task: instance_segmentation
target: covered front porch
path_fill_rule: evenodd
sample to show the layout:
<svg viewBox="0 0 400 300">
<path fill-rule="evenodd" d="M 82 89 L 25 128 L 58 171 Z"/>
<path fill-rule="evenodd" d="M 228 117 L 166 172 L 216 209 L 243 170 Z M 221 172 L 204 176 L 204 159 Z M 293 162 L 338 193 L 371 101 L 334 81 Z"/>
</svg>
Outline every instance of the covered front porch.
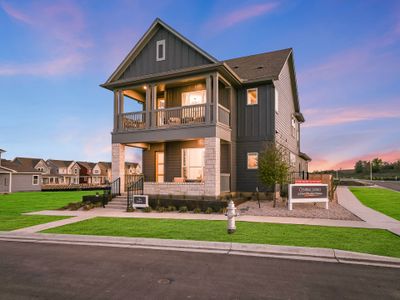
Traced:
<svg viewBox="0 0 400 300">
<path fill-rule="evenodd" d="M 160 195 L 208 197 L 218 197 L 223 193 L 232 191 L 232 186 L 234 189 L 234 182 L 231 175 L 232 165 L 232 150 L 231 143 L 216 137 L 204 138 L 187 140 L 169 141 L 135 144 L 113 144 L 113 159 L 112 170 L 114 179 L 120 178 L 122 187 L 126 190 L 132 181 L 129 175 L 125 175 L 119 167 L 123 165 L 125 161 L 125 148 L 134 146 L 142 148 L 142 166 L 144 181 L 143 192 L 147 195 L 155 196 Z"/>
</svg>

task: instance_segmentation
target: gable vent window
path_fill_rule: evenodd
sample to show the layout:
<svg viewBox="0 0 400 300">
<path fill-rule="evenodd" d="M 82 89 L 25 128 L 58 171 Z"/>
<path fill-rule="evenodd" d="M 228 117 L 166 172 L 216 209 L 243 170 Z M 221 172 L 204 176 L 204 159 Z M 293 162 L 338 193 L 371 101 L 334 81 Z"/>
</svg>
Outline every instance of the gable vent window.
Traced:
<svg viewBox="0 0 400 300">
<path fill-rule="evenodd" d="M 160 40 L 156 42 L 156 59 L 157 61 L 161 61 L 165 60 L 165 40 Z"/>
</svg>

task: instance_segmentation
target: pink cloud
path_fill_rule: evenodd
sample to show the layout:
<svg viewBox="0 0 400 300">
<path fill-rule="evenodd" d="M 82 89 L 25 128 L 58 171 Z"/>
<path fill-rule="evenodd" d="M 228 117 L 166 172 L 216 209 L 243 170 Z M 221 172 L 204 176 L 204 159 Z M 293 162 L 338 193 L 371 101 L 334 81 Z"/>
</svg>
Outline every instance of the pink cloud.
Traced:
<svg viewBox="0 0 400 300">
<path fill-rule="evenodd" d="M 219 14 L 208 22 L 205 26 L 209 29 L 221 31 L 245 21 L 249 19 L 263 15 L 274 11 L 278 8 L 279 4 L 278 2 L 271 2 L 269 3 L 259 4 L 255 4 L 240 8 L 236 10 L 229 12 L 224 15 Z"/>
<path fill-rule="evenodd" d="M 363 160 L 368 161 L 377 157 L 382 159 L 383 161 L 392 162 L 396 161 L 400 159 L 400 149 L 394 149 L 389 151 L 381 152 L 374 152 L 363 155 L 353 157 L 349 159 L 338 161 L 330 161 L 319 159 L 313 160 L 310 164 L 310 171 L 323 170 L 353 169 L 354 168 L 355 162 L 359 160 Z"/>
<path fill-rule="evenodd" d="M 30 17 L 22 12 L 15 9 L 11 6 L 5 2 L 1 2 L 0 5 L 1 8 L 11 17 L 17 20 L 28 24 L 32 24 Z"/>
<path fill-rule="evenodd" d="M 317 109 L 305 109 L 304 113 L 308 121 L 304 123 L 303 127 L 311 127 L 332 126 L 361 121 L 379 119 L 396 118 L 400 118 L 400 101 L 396 101 L 387 103 L 383 106 L 379 107 L 367 106 L 346 107 Z"/>
</svg>

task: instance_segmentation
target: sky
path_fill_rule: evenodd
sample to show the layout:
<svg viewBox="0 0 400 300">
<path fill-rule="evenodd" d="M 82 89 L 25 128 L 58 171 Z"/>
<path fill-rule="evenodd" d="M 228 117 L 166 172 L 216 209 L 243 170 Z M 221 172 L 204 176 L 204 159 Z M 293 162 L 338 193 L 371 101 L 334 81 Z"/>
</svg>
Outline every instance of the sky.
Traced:
<svg viewBox="0 0 400 300">
<path fill-rule="evenodd" d="M 52 0 L 22 1 L 0 0 L 0 148 L 6 150 L 5 159 L 21 156 L 77 160 L 102 161 L 111 159 L 111 136 L 113 108 L 113 96 L 111 92 L 100 87 L 141 37 L 157 16 L 213 56 L 220 60 L 293 47 L 301 109 L 306 119 L 301 131 L 301 151 L 312 157 L 311 170 L 351 168 L 357 159 L 369 160 L 377 156 L 389 162 L 400 158 L 400 1 L 380 0 L 324 0 L 220 1 L 124 0 L 102 1 L 96 0 L 64 1 Z M 135 161 L 140 159 L 136 151 L 128 150 L 126 159 Z"/>
</svg>

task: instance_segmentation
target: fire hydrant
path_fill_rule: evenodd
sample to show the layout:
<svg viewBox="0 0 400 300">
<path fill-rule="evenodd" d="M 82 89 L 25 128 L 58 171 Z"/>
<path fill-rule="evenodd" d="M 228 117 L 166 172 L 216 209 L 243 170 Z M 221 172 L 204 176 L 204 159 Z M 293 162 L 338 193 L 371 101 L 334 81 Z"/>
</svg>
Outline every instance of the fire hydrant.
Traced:
<svg viewBox="0 0 400 300">
<path fill-rule="evenodd" d="M 227 230 L 228 234 L 231 234 L 235 232 L 236 231 L 235 218 L 236 217 L 240 215 L 236 212 L 236 208 L 234 203 L 231 199 L 230 201 L 227 208 L 227 213 L 225 214 L 227 217 L 228 221 Z"/>
</svg>

